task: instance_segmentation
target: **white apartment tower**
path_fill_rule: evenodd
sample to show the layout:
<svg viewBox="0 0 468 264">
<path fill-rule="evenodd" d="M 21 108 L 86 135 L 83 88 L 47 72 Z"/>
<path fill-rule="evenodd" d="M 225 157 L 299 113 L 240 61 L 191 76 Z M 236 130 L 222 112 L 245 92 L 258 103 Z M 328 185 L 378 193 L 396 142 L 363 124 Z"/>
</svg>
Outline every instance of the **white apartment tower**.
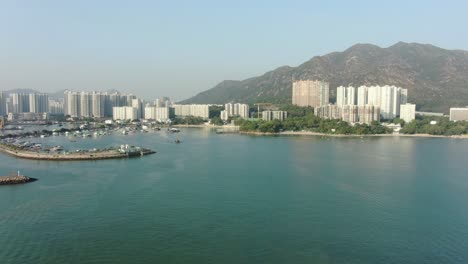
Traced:
<svg viewBox="0 0 468 264">
<path fill-rule="evenodd" d="M 364 106 L 368 104 L 368 87 L 364 86 L 359 86 L 357 90 L 357 105 L 360 106 Z"/>
<path fill-rule="evenodd" d="M 87 92 L 81 92 L 80 95 L 80 117 L 91 117 L 92 113 L 92 99 L 89 93 Z"/>
<path fill-rule="evenodd" d="M 0 94 L 0 116 L 4 116 L 6 112 L 6 106 L 5 99 L 3 91 L 1 91 Z"/>
<path fill-rule="evenodd" d="M 355 105 L 356 103 L 356 96 L 357 96 L 356 92 L 356 88 L 351 86 L 347 87 L 339 86 L 337 89 L 337 100 L 336 104 L 339 106 L 350 105 Z"/>
<path fill-rule="evenodd" d="M 145 119 L 156 120 L 162 122 L 169 120 L 169 107 L 162 107 L 148 106 L 150 107 L 145 107 Z"/>
<path fill-rule="evenodd" d="M 406 103 L 408 104 L 401 104 L 400 107 L 400 118 L 404 120 L 407 124 L 415 119 L 416 105 L 414 104 L 410 104 Z"/>
<path fill-rule="evenodd" d="M 104 93 L 96 92 L 92 92 L 91 96 L 92 108 L 92 116 L 96 118 L 101 118 L 105 116 L 105 102 L 106 96 Z"/>
<path fill-rule="evenodd" d="M 226 119 L 221 118 L 224 120 L 226 120 L 230 117 L 234 116 L 238 116 L 244 119 L 249 118 L 249 110 L 250 112 L 249 106 L 248 104 L 244 104 L 236 103 L 237 104 L 227 103 L 229 104 L 225 104 L 225 110 L 226 114 L 224 114 Z M 227 114 L 227 118 L 226 116 Z"/>
<path fill-rule="evenodd" d="M 36 113 L 47 113 L 48 111 L 48 103 L 49 99 L 47 94 L 42 94 L 33 93 L 29 94 L 29 112 Z"/>
<path fill-rule="evenodd" d="M 189 116 L 200 117 L 206 119 L 210 118 L 209 117 L 209 106 L 211 105 L 203 104 L 193 104 L 189 105 L 173 105 L 174 110 L 176 116 L 180 116 L 182 117 Z"/>
<path fill-rule="evenodd" d="M 287 112 L 285 111 L 263 111 L 262 114 L 262 119 L 266 121 L 277 120 L 278 120 L 282 121 L 287 118 Z"/>
<path fill-rule="evenodd" d="M 133 120 L 137 119 L 137 109 L 133 107 L 125 106 L 123 107 L 113 107 L 113 120 Z"/>
</svg>

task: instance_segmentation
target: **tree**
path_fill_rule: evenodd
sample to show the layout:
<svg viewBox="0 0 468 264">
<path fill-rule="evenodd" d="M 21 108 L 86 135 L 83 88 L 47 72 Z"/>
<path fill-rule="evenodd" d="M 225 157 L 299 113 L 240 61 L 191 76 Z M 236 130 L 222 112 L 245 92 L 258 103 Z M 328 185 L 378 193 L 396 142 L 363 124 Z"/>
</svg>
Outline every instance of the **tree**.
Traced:
<svg viewBox="0 0 468 264">
<path fill-rule="evenodd" d="M 211 124 L 216 125 L 223 125 L 224 123 L 222 119 L 218 116 L 217 117 L 213 117 L 211 120 Z"/>
<path fill-rule="evenodd" d="M 224 106 L 219 106 L 213 105 L 215 106 L 210 106 L 209 109 L 209 117 L 212 118 L 216 117 L 220 117 L 220 113 L 223 109 L 224 111 Z"/>
</svg>

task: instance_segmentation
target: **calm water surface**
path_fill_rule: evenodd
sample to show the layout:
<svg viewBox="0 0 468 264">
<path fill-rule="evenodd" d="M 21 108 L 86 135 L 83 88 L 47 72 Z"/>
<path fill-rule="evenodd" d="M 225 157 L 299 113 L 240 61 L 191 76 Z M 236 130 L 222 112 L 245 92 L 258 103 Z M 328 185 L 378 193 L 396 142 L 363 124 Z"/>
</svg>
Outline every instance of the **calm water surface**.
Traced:
<svg viewBox="0 0 468 264">
<path fill-rule="evenodd" d="M 0 174 L 7 174 L 21 169 L 23 173 L 41 179 L 36 182 L 19 186 L 0 186 L 0 263 L 273 263 L 468 263 L 468 140 L 429 138 L 369 138 L 261 137 L 234 135 L 219 135 L 204 129 L 184 129 L 178 136 L 184 143 L 174 144 L 175 135 L 162 132 L 124 136 L 119 134 L 95 139 L 80 139 L 71 143 L 65 136 L 34 140 L 49 145 L 64 145 L 70 148 L 101 147 L 128 143 L 147 146 L 158 151 L 155 155 L 132 159 L 83 162 L 56 162 L 19 160 L 0 153 Z"/>
</svg>

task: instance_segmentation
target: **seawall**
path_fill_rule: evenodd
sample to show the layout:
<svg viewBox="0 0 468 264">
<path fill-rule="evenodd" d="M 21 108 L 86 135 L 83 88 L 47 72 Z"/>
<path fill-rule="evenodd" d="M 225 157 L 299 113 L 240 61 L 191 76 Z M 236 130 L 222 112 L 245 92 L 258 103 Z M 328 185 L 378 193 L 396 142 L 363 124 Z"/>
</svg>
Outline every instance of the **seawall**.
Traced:
<svg viewBox="0 0 468 264">
<path fill-rule="evenodd" d="M 37 160 L 65 161 L 72 161 L 93 160 L 116 159 L 128 158 L 135 156 L 143 156 L 153 154 L 157 152 L 147 149 L 142 149 L 140 155 L 129 155 L 125 153 L 121 153 L 117 150 L 113 151 L 106 151 L 90 153 L 77 153 L 61 154 L 41 153 L 18 149 L 14 149 L 8 146 L 4 145 L 0 145 L 0 152 L 2 152 L 18 158 Z"/>
</svg>

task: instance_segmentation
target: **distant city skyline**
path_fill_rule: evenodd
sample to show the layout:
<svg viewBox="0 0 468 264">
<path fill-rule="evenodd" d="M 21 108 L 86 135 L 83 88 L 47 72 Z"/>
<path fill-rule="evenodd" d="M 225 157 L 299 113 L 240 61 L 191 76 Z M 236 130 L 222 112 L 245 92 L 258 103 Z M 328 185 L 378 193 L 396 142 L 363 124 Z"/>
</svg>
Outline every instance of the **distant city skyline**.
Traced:
<svg viewBox="0 0 468 264">
<path fill-rule="evenodd" d="M 260 75 L 283 65 L 297 66 L 313 57 L 336 51 L 342 51 L 357 43 L 368 43 L 386 47 L 400 41 L 432 44 L 443 48 L 468 50 L 468 19 L 465 15 L 468 5 L 465 1 L 429 2 L 425 1 L 377 3 L 373 1 L 361 1 L 350 3 L 332 1 L 325 3 L 302 1 L 290 1 L 281 3 L 241 1 L 234 3 L 221 3 L 217 1 L 204 1 L 176 3 L 145 1 L 127 3 L 111 1 L 84 1 L 74 2 L 52 1 L 29 2 L 3 1 L 0 5 L 0 73 L 0 90 L 27 88 L 49 93 L 66 89 L 87 91 L 115 89 L 125 93 L 132 93 L 140 97 L 153 98 L 163 95 L 181 100 L 213 87 L 223 80 L 240 80 Z"/>
</svg>

